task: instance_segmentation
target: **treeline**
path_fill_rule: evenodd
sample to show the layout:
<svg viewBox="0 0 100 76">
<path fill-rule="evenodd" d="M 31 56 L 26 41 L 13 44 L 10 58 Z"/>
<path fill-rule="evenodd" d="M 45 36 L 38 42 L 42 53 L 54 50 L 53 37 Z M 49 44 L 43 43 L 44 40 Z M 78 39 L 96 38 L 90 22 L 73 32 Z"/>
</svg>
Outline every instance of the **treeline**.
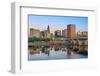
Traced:
<svg viewBox="0 0 100 76">
<path fill-rule="evenodd" d="M 48 38 L 37 38 L 33 37 L 35 38 L 28 38 L 28 42 L 40 42 L 42 41 L 47 42 L 51 40 Z"/>
</svg>

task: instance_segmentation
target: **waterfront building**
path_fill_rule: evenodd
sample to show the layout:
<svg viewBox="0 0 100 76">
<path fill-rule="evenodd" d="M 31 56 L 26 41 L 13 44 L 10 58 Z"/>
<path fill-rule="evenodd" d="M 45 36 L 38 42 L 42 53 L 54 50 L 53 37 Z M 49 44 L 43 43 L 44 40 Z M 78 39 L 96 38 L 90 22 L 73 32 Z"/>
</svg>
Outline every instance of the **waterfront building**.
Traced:
<svg viewBox="0 0 100 76">
<path fill-rule="evenodd" d="M 63 29 L 65 30 L 62 30 L 62 35 L 63 37 L 67 37 L 67 29 Z"/>
<path fill-rule="evenodd" d="M 77 35 L 79 38 L 82 34 L 82 32 L 78 31 L 77 34 Z"/>
<path fill-rule="evenodd" d="M 43 38 L 51 38 L 50 28 L 48 24 L 47 30 L 44 30 L 40 32 L 40 37 Z"/>
<path fill-rule="evenodd" d="M 87 31 L 83 31 L 82 34 L 82 36 L 88 36 L 88 32 Z"/>
<path fill-rule="evenodd" d="M 46 38 L 46 36 L 45 31 L 41 31 L 40 34 L 40 38 Z"/>
<path fill-rule="evenodd" d="M 67 37 L 71 37 L 72 38 L 76 36 L 76 25 L 74 24 L 68 24 L 67 27 Z"/>
<path fill-rule="evenodd" d="M 55 37 L 61 37 L 61 30 L 56 30 L 55 33 Z"/>
<path fill-rule="evenodd" d="M 88 32 L 86 31 L 81 31 L 83 32 L 78 31 L 77 34 L 77 36 L 83 37 L 87 37 L 88 36 Z"/>
<path fill-rule="evenodd" d="M 40 36 L 40 30 L 32 28 L 30 28 L 30 37 L 34 37 L 39 38 Z"/>
</svg>

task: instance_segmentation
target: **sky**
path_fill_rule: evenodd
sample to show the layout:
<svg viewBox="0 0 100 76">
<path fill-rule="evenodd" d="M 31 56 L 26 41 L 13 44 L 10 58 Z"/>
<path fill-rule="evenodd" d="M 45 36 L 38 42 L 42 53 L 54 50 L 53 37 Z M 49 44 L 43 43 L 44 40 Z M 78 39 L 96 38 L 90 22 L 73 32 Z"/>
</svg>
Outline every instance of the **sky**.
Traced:
<svg viewBox="0 0 100 76">
<path fill-rule="evenodd" d="M 28 23 L 29 27 L 30 27 L 30 26 L 36 29 L 37 29 L 41 30 L 39 31 L 46 30 L 48 25 L 50 26 L 50 30 L 52 33 L 56 30 L 60 30 L 67 29 L 67 25 L 70 24 L 75 24 L 76 26 L 76 30 L 79 31 L 88 31 L 88 17 L 73 16 L 47 16 L 43 15 L 45 16 L 41 15 L 29 15 L 28 17 L 28 21 L 29 25 Z"/>
</svg>

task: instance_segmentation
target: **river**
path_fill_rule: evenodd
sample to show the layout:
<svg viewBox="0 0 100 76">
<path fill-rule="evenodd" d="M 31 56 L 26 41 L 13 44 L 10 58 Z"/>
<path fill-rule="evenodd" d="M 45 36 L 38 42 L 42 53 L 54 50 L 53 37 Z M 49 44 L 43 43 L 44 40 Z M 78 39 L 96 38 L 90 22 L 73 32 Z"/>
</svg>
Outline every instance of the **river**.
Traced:
<svg viewBox="0 0 100 76">
<path fill-rule="evenodd" d="M 63 45 L 64 46 L 58 45 L 57 46 L 55 45 L 51 46 L 37 46 L 29 47 L 28 50 L 28 59 L 29 61 L 36 60 L 52 60 L 65 59 L 77 59 L 84 58 L 88 58 L 88 56 L 86 55 L 78 54 L 77 52 L 70 50 L 65 46 Z"/>
</svg>

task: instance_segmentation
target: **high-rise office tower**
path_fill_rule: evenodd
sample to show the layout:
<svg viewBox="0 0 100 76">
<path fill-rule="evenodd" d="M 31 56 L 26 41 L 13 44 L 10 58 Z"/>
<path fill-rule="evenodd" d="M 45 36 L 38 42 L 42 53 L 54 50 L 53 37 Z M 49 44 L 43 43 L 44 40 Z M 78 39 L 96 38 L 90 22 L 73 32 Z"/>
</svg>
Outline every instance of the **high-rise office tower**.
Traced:
<svg viewBox="0 0 100 76">
<path fill-rule="evenodd" d="M 72 38 L 76 36 L 76 25 L 74 24 L 68 24 L 67 27 L 67 37 L 71 37 Z"/>
</svg>

